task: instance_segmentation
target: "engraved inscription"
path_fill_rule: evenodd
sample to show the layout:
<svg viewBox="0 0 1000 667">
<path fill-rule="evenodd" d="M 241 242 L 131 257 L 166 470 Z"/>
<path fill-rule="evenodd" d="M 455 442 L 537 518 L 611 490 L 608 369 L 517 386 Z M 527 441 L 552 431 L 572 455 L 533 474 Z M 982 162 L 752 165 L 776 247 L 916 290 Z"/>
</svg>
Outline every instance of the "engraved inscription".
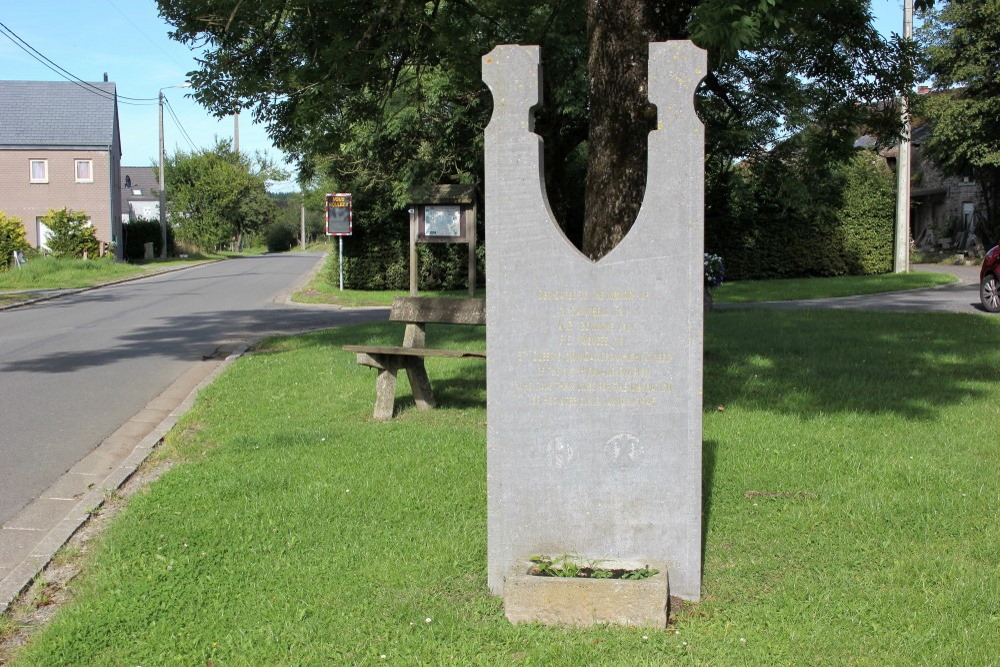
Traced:
<svg viewBox="0 0 1000 667">
<path fill-rule="evenodd" d="M 550 330 L 537 332 L 540 337 L 558 342 L 558 349 L 522 349 L 517 355 L 524 371 L 516 386 L 531 405 L 551 407 L 576 407 L 636 410 L 655 408 L 665 395 L 673 392 L 673 355 L 666 351 L 637 349 L 631 344 L 636 332 L 639 313 L 651 307 L 649 292 L 636 290 L 558 290 L 538 289 L 533 296 L 539 305 L 554 311 L 555 317 Z"/>
</svg>

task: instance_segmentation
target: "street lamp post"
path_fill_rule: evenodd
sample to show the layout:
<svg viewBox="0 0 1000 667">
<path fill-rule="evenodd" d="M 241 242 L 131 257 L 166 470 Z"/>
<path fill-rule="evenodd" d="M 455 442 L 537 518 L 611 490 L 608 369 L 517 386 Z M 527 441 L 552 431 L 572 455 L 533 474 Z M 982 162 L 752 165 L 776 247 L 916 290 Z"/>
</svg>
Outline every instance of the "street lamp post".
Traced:
<svg viewBox="0 0 1000 667">
<path fill-rule="evenodd" d="M 163 119 L 164 105 L 164 97 L 163 90 L 174 88 L 185 88 L 190 87 L 191 83 L 184 83 L 179 85 L 169 86 L 159 89 L 158 97 L 159 105 L 159 219 L 161 230 L 161 249 L 160 258 L 167 258 L 167 238 L 165 204 L 164 139 L 164 123 Z"/>
</svg>

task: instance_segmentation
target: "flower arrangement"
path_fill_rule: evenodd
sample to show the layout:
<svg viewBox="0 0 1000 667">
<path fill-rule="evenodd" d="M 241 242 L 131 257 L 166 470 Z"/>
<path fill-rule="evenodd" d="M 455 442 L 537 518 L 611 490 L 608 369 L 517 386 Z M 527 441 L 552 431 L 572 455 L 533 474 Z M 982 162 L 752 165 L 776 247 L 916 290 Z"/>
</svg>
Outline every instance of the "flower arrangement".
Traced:
<svg viewBox="0 0 1000 667">
<path fill-rule="evenodd" d="M 704 284 L 706 288 L 715 288 L 722 284 L 724 280 L 724 264 L 722 258 L 716 254 L 704 253 Z"/>
</svg>

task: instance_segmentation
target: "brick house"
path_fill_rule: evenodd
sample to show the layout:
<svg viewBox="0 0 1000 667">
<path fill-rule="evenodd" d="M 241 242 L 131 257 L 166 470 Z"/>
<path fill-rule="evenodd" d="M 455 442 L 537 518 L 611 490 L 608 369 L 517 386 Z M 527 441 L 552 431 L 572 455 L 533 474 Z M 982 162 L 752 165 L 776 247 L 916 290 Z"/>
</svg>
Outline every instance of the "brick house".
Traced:
<svg viewBox="0 0 1000 667">
<path fill-rule="evenodd" d="M 121 258 L 121 148 L 116 85 L 109 82 L 90 83 L 18 81 L 0 81 L 0 210 L 24 220 L 28 242 L 35 247 L 44 246 L 46 229 L 39 219 L 53 209 L 69 208 L 87 213 L 102 244 L 115 243 L 115 255 Z"/>
</svg>

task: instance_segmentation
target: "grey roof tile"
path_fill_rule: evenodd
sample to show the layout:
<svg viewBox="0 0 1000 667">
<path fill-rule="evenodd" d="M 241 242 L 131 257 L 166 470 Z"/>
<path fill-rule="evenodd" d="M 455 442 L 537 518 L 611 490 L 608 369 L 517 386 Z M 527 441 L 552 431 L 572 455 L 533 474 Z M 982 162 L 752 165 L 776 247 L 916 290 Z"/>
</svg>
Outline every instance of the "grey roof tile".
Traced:
<svg viewBox="0 0 1000 667">
<path fill-rule="evenodd" d="M 109 82 L 82 84 L 66 81 L 0 81 L 0 146 L 43 146 L 106 147 L 114 142 L 116 106 L 116 84 Z"/>
</svg>

